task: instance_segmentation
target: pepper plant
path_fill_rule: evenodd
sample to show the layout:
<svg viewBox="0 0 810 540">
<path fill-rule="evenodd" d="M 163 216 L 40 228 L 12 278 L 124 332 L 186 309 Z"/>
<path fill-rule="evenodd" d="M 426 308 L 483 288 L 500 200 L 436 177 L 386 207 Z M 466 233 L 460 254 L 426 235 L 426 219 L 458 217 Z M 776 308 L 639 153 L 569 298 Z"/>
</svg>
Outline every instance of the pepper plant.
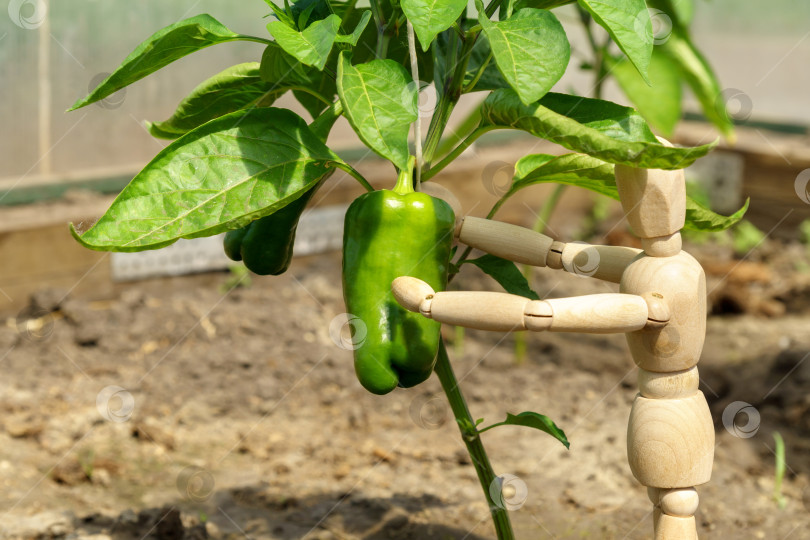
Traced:
<svg viewBox="0 0 810 540">
<path fill-rule="evenodd" d="M 264 0 L 271 11 L 267 37 L 237 34 L 209 15 L 198 15 L 161 29 L 138 46 L 111 75 L 71 107 L 71 111 L 102 99 L 189 54 L 228 41 L 250 41 L 261 45 L 252 61 L 236 65 L 204 81 L 183 100 L 169 119 L 147 124 L 153 136 L 173 140 L 128 184 L 98 221 L 80 234 L 71 224 L 72 236 L 89 249 L 128 252 L 162 248 L 176 241 L 226 233 L 225 252 L 259 274 L 279 274 L 288 267 L 297 220 L 314 193 L 336 169 L 344 171 L 368 190 L 348 211 L 344 239 L 344 296 L 373 336 L 355 351 L 355 369 L 363 386 L 380 395 L 400 386 L 413 386 L 436 373 L 446 394 L 485 493 L 499 539 L 514 537 L 499 486 L 479 434 L 498 425 L 524 425 L 544 431 L 568 446 L 566 436 L 548 417 L 532 412 L 508 415 L 505 421 L 482 428 L 471 418 L 435 322 L 416 328 L 412 319 L 393 312 L 389 279 L 414 271 L 441 289 L 466 261 L 494 276 L 510 293 L 533 294 L 514 264 L 489 256 L 469 261 L 469 248 L 451 258 L 452 209 L 443 201 L 413 192 L 442 171 L 479 137 L 493 130 L 517 130 L 559 144 L 570 152 L 559 156 L 536 154 L 519 159 L 512 184 L 491 210 L 491 218 L 502 204 L 528 186 L 549 182 L 577 186 L 617 199 L 613 164 L 666 169 L 683 168 L 710 151 L 715 143 L 689 148 L 663 146 L 638 111 L 611 102 L 550 91 L 566 71 L 572 53 L 565 30 L 552 9 L 572 0 L 476 0 L 474 8 L 463 0 L 285 0 L 283 5 Z M 621 62 L 646 84 L 650 79 L 654 43 L 649 12 L 644 0 L 579 0 L 578 4 L 604 29 L 625 57 Z M 338 117 L 345 116 L 362 143 L 392 165 L 395 190 L 374 190 L 366 178 L 325 144 Z M 728 218 L 689 200 L 685 228 L 708 231 L 725 229 L 740 219 L 745 209 Z M 470 130 L 448 134 L 447 125 L 462 94 L 485 92 Z M 418 97 L 426 84 L 434 84 L 439 98 L 423 140 L 419 131 Z M 311 117 L 309 122 L 290 110 L 272 107 L 277 99 L 290 91 Z M 694 50 L 682 24 L 676 28 L 681 59 Z M 670 0 L 656 0 L 651 3 L 678 17 Z M 692 75 L 699 79 L 700 66 L 692 62 Z M 424 258 L 432 262 L 423 269 L 416 268 Z M 409 134 L 412 125 L 416 131 L 411 149 Z"/>
</svg>

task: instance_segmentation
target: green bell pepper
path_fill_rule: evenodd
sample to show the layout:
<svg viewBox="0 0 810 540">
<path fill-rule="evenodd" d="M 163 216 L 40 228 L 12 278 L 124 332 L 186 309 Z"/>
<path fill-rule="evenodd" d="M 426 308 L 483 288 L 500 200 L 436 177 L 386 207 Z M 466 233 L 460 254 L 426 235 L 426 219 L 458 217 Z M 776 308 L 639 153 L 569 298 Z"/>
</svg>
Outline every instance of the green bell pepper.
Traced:
<svg viewBox="0 0 810 540">
<path fill-rule="evenodd" d="M 391 291 L 392 280 L 400 276 L 412 276 L 424 280 L 436 291 L 445 290 L 447 283 L 455 217 L 451 206 L 444 201 L 413 190 L 410 171 L 402 171 L 393 190 L 379 190 L 363 194 L 350 205 L 345 218 L 343 250 L 343 290 L 347 311 L 358 318 L 366 328 L 357 330 L 354 357 L 355 371 L 361 384 L 372 393 L 385 394 L 397 387 L 411 387 L 428 379 L 434 367 L 440 340 L 440 324 L 419 314 L 407 311 L 396 302 Z"/>
<path fill-rule="evenodd" d="M 300 197 L 274 213 L 254 221 L 242 228 L 228 231 L 225 236 L 223 245 L 225 253 L 230 259 L 243 262 L 249 270 L 259 275 L 279 275 L 285 272 L 289 266 L 293 256 L 293 248 L 299 220 L 309 202 L 330 173 L 326 175 L 312 188 Z"/>
</svg>

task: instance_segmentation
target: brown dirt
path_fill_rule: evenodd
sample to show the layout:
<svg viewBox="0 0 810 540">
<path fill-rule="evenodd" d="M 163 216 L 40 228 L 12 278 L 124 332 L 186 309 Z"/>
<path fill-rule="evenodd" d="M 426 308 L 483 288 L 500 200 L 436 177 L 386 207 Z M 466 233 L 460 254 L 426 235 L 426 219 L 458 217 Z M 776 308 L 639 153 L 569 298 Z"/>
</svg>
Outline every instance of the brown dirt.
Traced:
<svg viewBox="0 0 810 540">
<path fill-rule="evenodd" d="M 494 538 L 488 511 L 458 433 L 435 378 L 418 387 L 381 397 L 369 395 L 355 382 L 350 352 L 337 347 L 330 336 L 330 322 L 344 310 L 339 286 L 338 255 L 297 260 L 286 276 L 253 279 L 253 286 L 222 293 L 225 273 L 132 284 L 112 302 L 90 302 L 43 290 L 27 326 L 12 318 L 0 332 L 0 354 L 4 375 L 0 390 L 3 429 L 0 433 L 1 538 L 132 538 L 405 539 Z M 651 538 L 651 517 L 645 491 L 631 476 L 625 457 L 625 428 L 636 385 L 634 368 L 622 336 L 531 335 L 528 360 L 517 366 L 513 353 L 514 336 L 468 331 L 453 362 L 474 415 L 489 423 L 503 419 L 506 411 L 534 410 L 551 416 L 571 439 L 570 451 L 543 433 L 512 427 L 499 428 L 482 436 L 498 474 L 514 474 L 527 491 L 524 505 L 511 513 L 518 538 Z M 701 368 L 703 386 L 716 422 L 717 445 L 713 481 L 702 488 L 698 522 L 701 539 L 767 538 L 796 540 L 810 537 L 810 369 L 807 313 L 789 315 L 771 319 L 751 315 L 711 317 Z M 537 289 L 559 296 L 614 290 L 611 286 L 544 270 L 537 272 Z M 738 437 L 722 423 L 723 411 L 736 400 L 751 404 L 761 416 L 754 436 Z M 782 489 L 787 506 L 780 510 L 773 500 L 775 430 L 786 440 L 788 470 Z M 465 268 L 457 288 L 495 289 L 489 279 Z"/>
</svg>

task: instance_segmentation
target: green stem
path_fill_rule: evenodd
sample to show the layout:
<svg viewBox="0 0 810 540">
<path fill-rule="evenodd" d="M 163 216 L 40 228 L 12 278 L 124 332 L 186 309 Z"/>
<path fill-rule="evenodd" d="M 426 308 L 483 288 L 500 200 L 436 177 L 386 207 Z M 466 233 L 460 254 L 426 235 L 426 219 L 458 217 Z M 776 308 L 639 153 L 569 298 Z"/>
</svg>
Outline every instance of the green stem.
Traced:
<svg viewBox="0 0 810 540">
<path fill-rule="evenodd" d="M 462 95 L 465 76 L 471 53 L 477 39 L 478 34 L 468 32 L 464 37 L 454 35 L 451 46 L 451 54 L 447 57 L 455 63 L 452 75 L 444 73 L 445 78 L 436 113 L 435 111 L 429 127 L 424 150 L 424 162 L 426 169 L 430 165 L 453 110 Z M 494 0 L 490 5 L 499 4 L 501 0 Z M 457 53 L 459 44 L 463 45 L 458 55 Z M 464 15 L 460 19 L 463 23 Z"/>
<path fill-rule="evenodd" d="M 423 160 L 425 168 L 429 167 L 440 142 L 444 130 L 448 122 L 457 101 L 447 98 L 444 92 L 439 100 L 436 111 L 434 113 L 429 126 L 423 150 Z"/>
<path fill-rule="evenodd" d="M 384 58 L 386 54 L 389 38 L 387 35 L 387 25 L 377 0 L 371 0 L 370 5 L 371 11 L 376 24 L 378 37 L 376 47 L 375 56 L 378 60 Z"/>
<path fill-rule="evenodd" d="M 340 161 L 333 162 L 335 167 L 342 170 L 351 176 L 355 179 L 364 187 L 370 192 L 375 190 L 367 180 L 356 170 L 350 165 L 344 162 Z"/>
<path fill-rule="evenodd" d="M 567 186 L 564 184 L 557 184 L 554 190 L 548 199 L 545 200 L 533 228 L 534 232 L 543 233 L 547 223 L 550 218 Z"/>
<path fill-rule="evenodd" d="M 585 9 L 578 7 L 580 18 L 583 25 L 594 56 L 594 61 L 595 77 L 593 91 L 593 97 L 597 99 L 601 99 L 603 86 L 607 73 L 606 62 L 605 57 L 609 41 L 603 46 L 598 45 L 592 30 L 592 17 Z"/>
<path fill-rule="evenodd" d="M 291 86 L 288 90 L 306 93 L 314 97 L 325 104 L 329 106 L 333 105 L 332 101 L 325 98 L 318 92 L 304 86 Z"/>
<path fill-rule="evenodd" d="M 551 216 L 567 186 L 563 184 L 557 184 L 550 197 L 545 200 L 534 225 L 533 230 L 539 233 L 543 233 L 547 223 Z M 514 351 L 516 364 L 520 364 L 524 362 L 527 354 L 527 336 L 525 332 L 520 332 L 515 334 Z M 532 287 L 532 271 L 533 267 L 529 265 L 523 265 L 522 272 L 530 288 Z"/>
<path fill-rule="evenodd" d="M 464 442 L 477 474 L 491 513 L 498 540 L 515 540 L 507 510 L 494 503 L 490 494 L 490 485 L 497 479 L 481 440 L 449 360 L 443 339 L 440 344 L 437 362 L 435 371 L 440 381 L 460 430 Z"/>
<path fill-rule="evenodd" d="M 241 41 L 246 41 L 264 44 L 266 45 L 275 43 L 274 41 L 254 36 L 244 35 L 238 35 L 237 39 Z"/>
<path fill-rule="evenodd" d="M 488 17 L 492 17 L 502 2 L 502 0 L 494 0 L 486 7 L 485 12 L 487 16 Z"/>
<path fill-rule="evenodd" d="M 470 83 L 463 88 L 463 93 L 467 93 L 471 92 L 479 81 L 487 67 L 489 63 L 492 59 L 494 54 L 490 51 L 486 59 L 481 65 L 474 76 Z"/>
<path fill-rule="evenodd" d="M 480 137 L 484 134 L 498 128 L 494 126 L 487 126 L 477 128 L 469 135 L 454 149 L 449 153 L 438 163 L 422 174 L 423 180 L 428 180 L 437 174 L 456 159 Z"/>
</svg>

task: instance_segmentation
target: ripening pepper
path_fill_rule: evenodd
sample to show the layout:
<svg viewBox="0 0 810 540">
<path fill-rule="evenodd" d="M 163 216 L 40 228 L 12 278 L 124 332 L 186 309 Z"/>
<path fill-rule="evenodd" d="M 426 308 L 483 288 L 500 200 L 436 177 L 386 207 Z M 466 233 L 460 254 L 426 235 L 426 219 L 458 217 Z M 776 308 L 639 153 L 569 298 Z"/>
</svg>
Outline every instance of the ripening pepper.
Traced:
<svg viewBox="0 0 810 540">
<path fill-rule="evenodd" d="M 343 290 L 347 311 L 362 322 L 355 321 L 354 365 L 358 379 L 365 388 L 374 394 L 386 394 L 398 386 L 411 387 L 429 378 L 435 364 L 440 338 L 440 323 L 404 309 L 396 302 L 391 291 L 392 280 L 400 276 L 412 276 L 424 280 L 436 291 L 445 290 L 447 282 L 455 218 L 452 208 L 444 201 L 413 190 L 409 172 L 402 172 L 393 191 L 379 190 L 363 194 L 350 205 L 345 218 L 343 250 Z"/>
<path fill-rule="evenodd" d="M 300 197 L 274 213 L 254 221 L 244 227 L 226 232 L 223 244 L 224 250 L 229 258 L 235 261 L 242 261 L 249 270 L 259 275 L 279 275 L 285 272 L 289 266 L 293 256 L 293 248 L 299 220 L 308 203 L 329 175 Z"/>
</svg>

